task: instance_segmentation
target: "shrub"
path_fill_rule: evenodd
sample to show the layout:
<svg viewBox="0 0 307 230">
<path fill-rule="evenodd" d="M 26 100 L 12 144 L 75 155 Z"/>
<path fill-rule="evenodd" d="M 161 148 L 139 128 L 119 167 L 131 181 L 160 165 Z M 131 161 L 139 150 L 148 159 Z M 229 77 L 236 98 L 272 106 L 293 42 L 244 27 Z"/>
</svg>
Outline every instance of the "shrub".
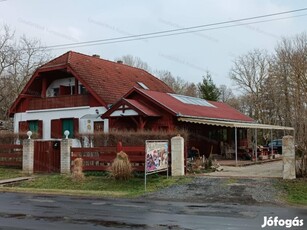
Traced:
<svg viewBox="0 0 307 230">
<path fill-rule="evenodd" d="M 8 131 L 1 131 L 0 134 L 0 144 L 15 144 L 17 139 L 22 140 L 22 139 L 26 139 L 27 137 L 28 136 L 24 133 L 20 133 L 18 134 Z"/>
<path fill-rule="evenodd" d="M 107 133 L 101 132 L 103 133 L 96 133 L 92 134 L 84 133 L 79 134 L 77 138 L 78 138 L 83 145 L 85 139 L 86 140 L 92 142 L 95 147 L 108 146 L 116 146 L 119 140 L 125 146 L 144 146 L 146 140 L 169 140 L 173 137 L 179 134 L 185 139 L 185 142 L 187 142 L 189 136 L 188 131 L 184 130 L 162 131 L 153 131 L 149 130 L 141 131 L 130 131 L 126 130 L 122 131 L 115 130 L 111 130 L 111 131 Z"/>
<path fill-rule="evenodd" d="M 81 158 L 76 158 L 73 162 L 73 169 L 72 176 L 73 180 L 78 181 L 82 181 L 84 179 L 83 166 L 83 159 Z"/>
<path fill-rule="evenodd" d="M 128 158 L 128 155 L 124 152 L 122 151 L 118 153 L 117 152 L 117 156 L 114 160 L 111 166 L 111 172 L 113 177 L 118 180 L 126 180 L 132 177 L 132 167 L 130 162 Z"/>
</svg>

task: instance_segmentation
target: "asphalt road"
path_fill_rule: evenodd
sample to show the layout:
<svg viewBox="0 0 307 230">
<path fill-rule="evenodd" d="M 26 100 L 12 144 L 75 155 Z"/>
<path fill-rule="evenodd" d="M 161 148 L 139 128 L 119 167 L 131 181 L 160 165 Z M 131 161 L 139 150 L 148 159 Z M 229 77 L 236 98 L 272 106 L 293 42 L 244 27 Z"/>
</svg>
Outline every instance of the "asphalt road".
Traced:
<svg viewBox="0 0 307 230">
<path fill-rule="evenodd" d="M 284 219 L 293 218 L 297 216 L 307 224 L 307 209 L 288 207 L 247 205 L 212 203 L 199 203 L 177 202 L 146 200 L 137 199 L 133 200 L 121 199 L 103 199 L 78 197 L 54 196 L 49 196 L 15 193 L 0 193 L 0 229 L 51 229 L 55 230 L 64 229 L 72 229 L 76 230 L 81 229 L 216 229 L 260 229 L 265 216 L 277 216 Z M 286 229 L 284 227 L 272 229 Z"/>
</svg>

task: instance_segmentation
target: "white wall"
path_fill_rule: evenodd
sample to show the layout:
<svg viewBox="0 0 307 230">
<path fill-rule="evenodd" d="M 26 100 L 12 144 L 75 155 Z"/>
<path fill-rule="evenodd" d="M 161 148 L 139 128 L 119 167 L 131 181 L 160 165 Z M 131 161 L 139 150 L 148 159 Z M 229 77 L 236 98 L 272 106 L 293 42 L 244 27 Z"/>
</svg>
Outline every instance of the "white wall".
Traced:
<svg viewBox="0 0 307 230">
<path fill-rule="evenodd" d="M 34 110 L 28 111 L 21 113 L 16 113 L 14 116 L 14 132 L 17 133 L 19 132 L 19 121 L 36 120 L 43 120 L 43 139 L 47 140 L 51 138 L 51 120 L 55 119 L 66 118 L 79 118 L 79 133 L 94 133 L 94 121 L 104 121 L 104 132 L 108 132 L 109 128 L 109 124 L 107 119 L 103 120 L 100 117 L 96 112 L 96 108 L 100 115 L 106 112 L 106 107 L 97 107 L 81 106 L 83 107 L 62 108 L 58 109 L 38 110 Z"/>
<path fill-rule="evenodd" d="M 46 93 L 47 95 L 45 96 L 49 97 L 53 97 L 54 96 L 54 92 L 53 90 L 54 88 L 58 88 L 61 86 L 59 85 L 66 86 L 74 86 L 75 84 L 75 78 L 71 77 L 71 78 L 58 79 L 53 81 L 49 86 L 47 89 Z"/>
</svg>

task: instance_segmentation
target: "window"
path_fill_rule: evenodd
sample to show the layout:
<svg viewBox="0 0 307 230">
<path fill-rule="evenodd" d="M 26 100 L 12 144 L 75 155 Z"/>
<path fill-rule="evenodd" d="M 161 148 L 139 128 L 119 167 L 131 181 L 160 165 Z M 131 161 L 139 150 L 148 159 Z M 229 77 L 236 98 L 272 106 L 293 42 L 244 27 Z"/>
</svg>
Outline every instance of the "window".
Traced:
<svg viewBox="0 0 307 230">
<path fill-rule="evenodd" d="M 79 86 L 79 90 L 80 94 L 84 95 L 88 94 L 88 92 L 86 88 L 84 87 L 86 86 L 80 85 Z"/>
<path fill-rule="evenodd" d="M 62 133 L 65 134 L 63 133 L 67 130 L 69 131 L 69 135 L 68 138 L 72 138 L 74 135 L 74 123 L 73 119 L 63 119 L 62 122 Z"/>
<path fill-rule="evenodd" d="M 63 138 L 65 137 L 64 133 L 67 129 L 70 133 L 68 137 L 70 138 L 74 138 L 79 131 L 79 119 L 77 118 L 67 118 L 63 119 L 59 119 L 51 120 L 51 138 Z"/>
<path fill-rule="evenodd" d="M 53 95 L 54 97 L 59 96 L 59 88 L 53 88 Z"/>
<path fill-rule="evenodd" d="M 148 90 L 149 88 L 142 82 L 137 82 L 142 88 Z"/>
<path fill-rule="evenodd" d="M 31 133 L 38 133 L 38 120 L 33 120 L 35 121 L 31 121 L 27 122 L 29 123 L 29 130 L 33 132 Z"/>
<path fill-rule="evenodd" d="M 19 124 L 19 132 L 24 133 L 31 131 L 35 137 L 36 136 L 38 138 L 42 138 L 43 130 L 43 121 L 41 120 L 30 120 L 28 121 L 20 121 Z"/>
<path fill-rule="evenodd" d="M 94 130 L 95 134 L 97 132 L 103 132 L 104 130 L 104 122 L 102 121 L 97 121 L 95 122 L 94 123 Z"/>
</svg>

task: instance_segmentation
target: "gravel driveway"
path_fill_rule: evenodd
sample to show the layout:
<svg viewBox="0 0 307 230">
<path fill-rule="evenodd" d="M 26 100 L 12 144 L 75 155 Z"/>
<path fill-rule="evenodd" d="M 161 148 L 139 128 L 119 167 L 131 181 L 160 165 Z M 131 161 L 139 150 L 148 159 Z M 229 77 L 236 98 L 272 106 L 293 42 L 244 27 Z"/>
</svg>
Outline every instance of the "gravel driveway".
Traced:
<svg viewBox="0 0 307 230">
<path fill-rule="evenodd" d="M 282 160 L 278 160 L 280 161 L 277 161 L 266 163 L 240 167 L 222 166 L 223 170 L 223 171 L 219 172 L 215 172 L 207 174 L 208 175 L 213 176 L 217 176 L 238 177 L 245 177 L 249 178 L 253 177 L 268 178 L 282 178 L 282 170 L 283 164 Z"/>
<path fill-rule="evenodd" d="M 279 198 L 282 194 L 276 189 L 275 185 L 279 179 L 273 177 L 280 177 L 281 173 L 282 161 L 274 162 L 273 163 L 243 167 L 228 167 L 222 172 L 217 172 L 206 175 L 193 176 L 192 182 L 182 185 L 175 185 L 157 192 L 144 195 L 143 198 L 162 200 L 181 201 L 201 203 L 207 203 L 211 202 L 235 204 L 244 204 L 253 205 L 270 203 L 271 204 L 280 204 Z"/>
</svg>

